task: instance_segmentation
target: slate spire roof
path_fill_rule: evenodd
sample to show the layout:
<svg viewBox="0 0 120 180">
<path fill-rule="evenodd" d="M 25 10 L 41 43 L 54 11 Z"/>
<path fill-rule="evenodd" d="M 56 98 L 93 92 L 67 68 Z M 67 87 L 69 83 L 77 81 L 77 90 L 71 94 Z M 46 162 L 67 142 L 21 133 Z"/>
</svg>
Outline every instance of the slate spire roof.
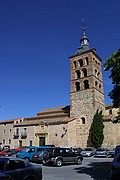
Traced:
<svg viewBox="0 0 120 180">
<path fill-rule="evenodd" d="M 84 20 L 82 20 L 82 26 L 83 34 L 80 40 L 80 46 L 77 51 L 76 54 L 79 54 L 83 52 L 91 49 L 89 45 L 89 40 L 86 34 L 86 28 L 84 22 Z"/>
</svg>

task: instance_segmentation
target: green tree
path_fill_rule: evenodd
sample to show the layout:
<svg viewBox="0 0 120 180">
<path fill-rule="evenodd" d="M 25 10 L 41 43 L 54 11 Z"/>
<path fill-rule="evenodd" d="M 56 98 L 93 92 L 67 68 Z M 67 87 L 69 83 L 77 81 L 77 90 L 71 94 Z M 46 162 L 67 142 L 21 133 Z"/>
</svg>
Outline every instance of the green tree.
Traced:
<svg viewBox="0 0 120 180">
<path fill-rule="evenodd" d="M 111 73 L 109 77 L 110 78 L 112 79 L 112 84 L 114 85 L 112 90 L 108 94 L 112 100 L 113 106 L 117 108 L 118 107 L 120 106 L 120 49 L 117 50 L 117 51 L 112 54 L 111 54 L 109 58 L 105 60 L 104 67 L 104 69 L 105 71 L 110 70 Z"/>
<path fill-rule="evenodd" d="M 102 144 L 104 139 L 103 128 L 104 130 L 103 118 L 102 111 L 99 112 L 99 110 L 97 110 L 93 118 L 93 123 L 91 125 L 91 141 L 94 147 L 96 148 L 101 147 Z"/>
</svg>

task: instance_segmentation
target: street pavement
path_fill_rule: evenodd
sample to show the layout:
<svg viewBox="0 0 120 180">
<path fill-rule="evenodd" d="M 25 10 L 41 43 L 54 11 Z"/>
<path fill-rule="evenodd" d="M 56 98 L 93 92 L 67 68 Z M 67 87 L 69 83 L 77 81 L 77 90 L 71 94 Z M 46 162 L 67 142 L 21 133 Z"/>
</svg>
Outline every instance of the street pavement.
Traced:
<svg viewBox="0 0 120 180">
<path fill-rule="evenodd" d="M 110 180 L 109 176 L 110 172 L 110 164 L 113 159 L 114 158 L 97 158 L 91 157 L 89 158 L 84 158 L 83 162 L 81 165 L 69 164 L 63 165 L 62 167 L 48 166 L 42 166 L 43 170 L 43 180 L 92 180 L 90 179 L 99 180 Z"/>
</svg>

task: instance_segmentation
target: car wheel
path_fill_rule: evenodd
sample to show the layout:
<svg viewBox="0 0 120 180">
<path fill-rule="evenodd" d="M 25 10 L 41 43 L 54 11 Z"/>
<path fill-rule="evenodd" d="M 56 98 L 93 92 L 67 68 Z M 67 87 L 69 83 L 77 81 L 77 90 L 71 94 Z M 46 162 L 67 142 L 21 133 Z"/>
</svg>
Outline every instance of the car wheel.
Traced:
<svg viewBox="0 0 120 180">
<path fill-rule="evenodd" d="M 47 163 L 44 159 L 43 162 L 42 162 L 44 166 L 48 164 Z"/>
<path fill-rule="evenodd" d="M 57 159 L 56 161 L 56 165 L 57 167 L 61 167 L 63 162 L 62 161 L 61 159 Z"/>
<path fill-rule="evenodd" d="M 77 158 L 76 163 L 80 165 L 81 163 L 82 165 L 82 161 L 81 158 Z"/>
</svg>

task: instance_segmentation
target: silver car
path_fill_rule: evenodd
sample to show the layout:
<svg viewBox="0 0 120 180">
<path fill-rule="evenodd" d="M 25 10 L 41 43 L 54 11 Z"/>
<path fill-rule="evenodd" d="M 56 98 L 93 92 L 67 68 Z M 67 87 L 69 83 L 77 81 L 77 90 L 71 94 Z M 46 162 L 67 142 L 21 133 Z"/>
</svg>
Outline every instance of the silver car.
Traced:
<svg viewBox="0 0 120 180">
<path fill-rule="evenodd" d="M 97 148 L 95 152 L 95 157 L 108 157 L 109 153 L 109 149 L 107 148 Z"/>
<path fill-rule="evenodd" d="M 95 155 L 95 148 L 93 147 L 86 147 L 82 152 L 81 150 L 81 155 L 85 157 L 90 157 L 94 155 Z"/>
</svg>

